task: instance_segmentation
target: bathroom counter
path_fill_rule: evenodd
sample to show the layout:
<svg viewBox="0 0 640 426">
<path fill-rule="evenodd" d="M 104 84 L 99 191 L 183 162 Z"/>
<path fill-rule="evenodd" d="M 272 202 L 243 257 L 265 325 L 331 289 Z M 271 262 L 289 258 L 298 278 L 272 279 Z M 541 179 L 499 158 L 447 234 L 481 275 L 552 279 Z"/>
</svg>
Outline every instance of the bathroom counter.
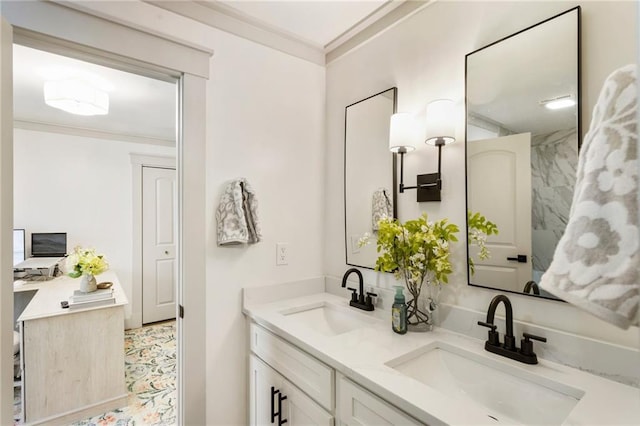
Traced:
<svg viewBox="0 0 640 426">
<path fill-rule="evenodd" d="M 322 285 L 310 282 L 306 291 L 278 286 L 245 289 L 243 311 L 251 320 L 310 354 L 350 379 L 422 422 L 430 424 L 514 424 L 513 419 L 498 416 L 480 404 L 449 396 L 427 385 L 406 376 L 386 364 L 390 361 L 433 343 L 444 342 L 495 363 L 507 364 L 511 370 L 516 369 L 524 375 L 535 375 L 543 381 L 549 380 L 579 391 L 580 399 L 562 424 L 572 425 L 615 424 L 640 424 L 640 390 L 636 388 L 542 359 L 535 365 L 527 365 L 484 351 L 484 341 L 457 334 L 440 328 L 424 333 L 409 332 L 402 336 L 391 331 L 389 312 L 382 311 L 366 312 L 350 307 L 347 299 L 325 292 Z M 296 321 L 286 315 L 302 308 L 319 307 L 328 304 L 355 311 L 359 321 L 364 319 L 368 325 L 335 335 L 331 335 L 314 330 L 300 321 Z M 523 396 L 522 404 L 537 404 L 530 396 Z M 277 301 L 279 294 L 286 298 Z"/>
</svg>

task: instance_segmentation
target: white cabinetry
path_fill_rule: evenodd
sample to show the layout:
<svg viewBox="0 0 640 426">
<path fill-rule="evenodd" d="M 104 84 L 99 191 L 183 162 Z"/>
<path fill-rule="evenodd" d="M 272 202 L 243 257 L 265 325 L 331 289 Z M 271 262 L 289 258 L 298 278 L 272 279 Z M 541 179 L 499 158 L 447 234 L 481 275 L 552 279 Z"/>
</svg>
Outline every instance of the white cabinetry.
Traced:
<svg viewBox="0 0 640 426">
<path fill-rule="evenodd" d="M 358 426 L 363 425 L 417 425 L 421 424 L 386 402 L 341 376 L 337 382 L 339 398 L 336 402 L 336 374 L 334 369 L 326 365 L 307 353 L 254 323 L 250 323 L 250 341 L 251 353 L 249 358 L 250 418 L 250 426 L 315 425 L 334 426 L 334 413 L 338 413 L 340 425 Z"/>
<path fill-rule="evenodd" d="M 338 380 L 338 397 L 337 408 L 339 419 L 339 425 L 360 426 L 365 426 L 374 425 L 378 426 L 387 425 L 420 425 L 423 424 L 403 413 L 383 400 L 345 378 L 341 376 Z"/>
<path fill-rule="evenodd" d="M 315 425 L 332 426 L 334 423 L 332 415 L 326 411 L 283 377 L 254 355 L 250 355 L 250 399 L 251 403 L 250 412 L 250 425 L 254 426 L 269 425 Z"/>
</svg>

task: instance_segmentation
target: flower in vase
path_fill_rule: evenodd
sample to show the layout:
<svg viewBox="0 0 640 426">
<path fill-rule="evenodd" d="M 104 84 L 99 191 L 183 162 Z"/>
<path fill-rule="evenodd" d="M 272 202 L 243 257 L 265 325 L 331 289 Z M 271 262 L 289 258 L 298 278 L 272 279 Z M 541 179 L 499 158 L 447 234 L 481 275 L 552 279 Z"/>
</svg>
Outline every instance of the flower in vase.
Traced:
<svg viewBox="0 0 640 426">
<path fill-rule="evenodd" d="M 404 282 L 413 299 L 408 302 L 408 323 L 413 324 L 426 323 L 430 322 L 430 313 L 423 312 L 418 306 L 418 302 L 424 281 L 430 283 L 437 295 L 441 284 L 448 284 L 448 277 L 453 271 L 452 264 L 450 259 L 452 243 L 458 241 L 456 235 L 459 231 L 459 227 L 445 219 L 431 222 L 425 212 L 419 218 L 407 221 L 403 224 L 392 218 L 382 218 L 378 223 L 377 250 L 380 254 L 376 261 L 375 271 L 393 272 L 396 278 Z M 497 234 L 497 226 L 480 214 L 469 212 L 468 223 L 468 239 L 480 247 L 479 257 L 484 260 L 490 254 L 484 245 L 487 235 Z M 430 298 L 427 310 L 432 311 L 437 302 Z M 470 267 L 473 272 L 473 263 L 470 258 Z M 366 240 L 359 244 L 367 244 Z"/>
<path fill-rule="evenodd" d="M 77 278 L 83 275 L 97 275 L 106 271 L 109 266 L 103 255 L 96 253 L 95 249 L 89 248 L 84 248 L 77 246 L 68 257 L 66 261 L 66 265 L 69 277 Z"/>
</svg>

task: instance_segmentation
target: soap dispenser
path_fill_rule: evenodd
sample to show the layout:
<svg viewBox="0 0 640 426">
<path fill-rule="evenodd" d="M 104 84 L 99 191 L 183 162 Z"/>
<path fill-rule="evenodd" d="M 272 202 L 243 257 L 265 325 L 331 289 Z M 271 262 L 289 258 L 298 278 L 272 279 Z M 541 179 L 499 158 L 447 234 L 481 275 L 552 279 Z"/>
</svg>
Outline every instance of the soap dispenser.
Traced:
<svg viewBox="0 0 640 426">
<path fill-rule="evenodd" d="M 392 306 L 392 330 L 399 334 L 405 334 L 407 331 L 407 306 L 405 302 L 405 297 L 403 293 L 403 286 L 395 286 L 396 290 L 396 293 L 394 298 L 394 302 Z"/>
</svg>

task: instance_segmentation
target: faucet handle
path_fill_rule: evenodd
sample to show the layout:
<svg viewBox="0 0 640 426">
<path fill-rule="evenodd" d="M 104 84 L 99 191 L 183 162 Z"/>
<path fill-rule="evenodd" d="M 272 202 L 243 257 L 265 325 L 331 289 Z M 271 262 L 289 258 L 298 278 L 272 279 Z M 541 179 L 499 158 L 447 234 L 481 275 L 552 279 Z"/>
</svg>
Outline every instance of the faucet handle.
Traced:
<svg viewBox="0 0 640 426">
<path fill-rule="evenodd" d="M 365 304 L 369 306 L 374 306 L 373 304 L 372 297 L 375 297 L 379 296 L 375 293 L 371 292 L 366 292 L 366 297 Z"/>
<path fill-rule="evenodd" d="M 498 326 L 494 324 L 481 321 L 478 321 L 477 324 L 491 329 L 491 331 L 496 331 L 497 327 Z"/>
<path fill-rule="evenodd" d="M 491 329 L 488 332 L 488 338 L 487 343 L 493 346 L 498 346 L 500 345 L 499 338 L 499 333 L 496 331 L 497 327 L 495 324 L 481 321 L 478 321 L 477 324 Z"/>
<path fill-rule="evenodd" d="M 354 302 L 358 300 L 357 292 L 358 290 L 354 288 L 348 287 L 346 288 L 352 292 L 351 297 L 351 301 L 355 301 Z"/>
<path fill-rule="evenodd" d="M 546 338 L 530 334 L 525 332 L 523 335 L 524 339 L 521 340 L 521 348 L 520 352 L 524 355 L 528 356 L 535 355 L 533 351 L 533 342 L 529 339 L 536 340 L 542 342 L 546 342 L 547 340 Z"/>
</svg>

